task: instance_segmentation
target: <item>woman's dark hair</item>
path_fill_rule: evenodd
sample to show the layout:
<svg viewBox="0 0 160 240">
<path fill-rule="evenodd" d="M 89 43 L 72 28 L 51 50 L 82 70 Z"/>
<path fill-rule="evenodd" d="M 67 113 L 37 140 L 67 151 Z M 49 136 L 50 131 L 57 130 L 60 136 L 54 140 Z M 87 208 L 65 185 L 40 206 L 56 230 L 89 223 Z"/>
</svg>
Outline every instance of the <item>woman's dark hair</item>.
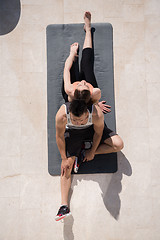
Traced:
<svg viewBox="0 0 160 240">
<path fill-rule="evenodd" d="M 74 91 L 74 99 L 77 100 L 81 100 L 85 101 L 85 102 L 87 105 L 88 106 L 93 104 L 93 102 L 91 98 L 91 94 L 89 90 L 83 90 L 81 91 L 77 89 Z"/>
<path fill-rule="evenodd" d="M 83 100 L 79 100 L 73 99 L 71 102 L 70 106 L 69 107 L 69 111 L 74 115 L 77 117 L 80 117 L 83 113 L 87 112 L 87 105 L 85 101 Z"/>
</svg>

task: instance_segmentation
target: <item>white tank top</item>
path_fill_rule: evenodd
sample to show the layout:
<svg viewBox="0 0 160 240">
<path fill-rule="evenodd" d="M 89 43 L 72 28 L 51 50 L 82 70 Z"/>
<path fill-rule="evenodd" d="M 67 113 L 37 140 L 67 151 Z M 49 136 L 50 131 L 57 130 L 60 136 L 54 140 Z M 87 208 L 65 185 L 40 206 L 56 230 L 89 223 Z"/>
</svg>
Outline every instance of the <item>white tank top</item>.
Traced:
<svg viewBox="0 0 160 240">
<path fill-rule="evenodd" d="M 94 124 L 92 122 L 93 104 L 90 108 L 87 109 L 89 113 L 88 120 L 86 124 L 82 125 L 74 125 L 71 121 L 69 109 L 69 105 L 71 104 L 68 103 L 63 104 L 65 105 L 65 108 L 67 119 L 66 129 L 84 129 L 89 127 Z"/>
</svg>

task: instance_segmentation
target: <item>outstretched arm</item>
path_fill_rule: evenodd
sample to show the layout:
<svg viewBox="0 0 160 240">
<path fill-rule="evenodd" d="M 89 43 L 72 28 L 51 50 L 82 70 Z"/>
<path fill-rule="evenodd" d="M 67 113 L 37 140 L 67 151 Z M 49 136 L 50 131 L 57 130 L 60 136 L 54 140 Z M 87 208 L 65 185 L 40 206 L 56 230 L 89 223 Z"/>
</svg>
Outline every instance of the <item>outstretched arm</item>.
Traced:
<svg viewBox="0 0 160 240">
<path fill-rule="evenodd" d="M 77 55 L 78 45 L 78 43 L 75 43 L 71 45 L 70 49 L 70 53 L 67 59 L 66 60 L 64 68 L 64 75 L 63 73 L 64 81 L 64 86 L 65 92 L 66 92 L 68 96 L 73 97 L 74 93 L 73 85 L 71 83 L 70 74 L 70 70 L 72 66 L 74 60 Z"/>
</svg>

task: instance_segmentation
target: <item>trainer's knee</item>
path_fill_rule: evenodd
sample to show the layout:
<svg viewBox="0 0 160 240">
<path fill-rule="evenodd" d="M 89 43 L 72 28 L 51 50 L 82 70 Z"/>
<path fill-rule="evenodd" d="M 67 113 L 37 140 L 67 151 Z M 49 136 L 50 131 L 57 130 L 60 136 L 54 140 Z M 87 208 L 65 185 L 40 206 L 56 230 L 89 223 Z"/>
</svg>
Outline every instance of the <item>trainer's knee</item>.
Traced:
<svg viewBox="0 0 160 240">
<path fill-rule="evenodd" d="M 68 160 L 68 168 L 67 166 L 64 172 L 64 175 L 67 179 L 70 178 L 73 166 L 75 159 L 75 157 L 69 157 Z"/>
<path fill-rule="evenodd" d="M 117 137 L 113 144 L 114 151 L 117 152 L 121 151 L 124 147 L 124 144 L 122 139 L 118 136 Z"/>
<path fill-rule="evenodd" d="M 70 169 L 67 169 L 64 174 L 64 177 L 68 179 L 69 178 L 71 177 L 71 173 Z"/>
</svg>

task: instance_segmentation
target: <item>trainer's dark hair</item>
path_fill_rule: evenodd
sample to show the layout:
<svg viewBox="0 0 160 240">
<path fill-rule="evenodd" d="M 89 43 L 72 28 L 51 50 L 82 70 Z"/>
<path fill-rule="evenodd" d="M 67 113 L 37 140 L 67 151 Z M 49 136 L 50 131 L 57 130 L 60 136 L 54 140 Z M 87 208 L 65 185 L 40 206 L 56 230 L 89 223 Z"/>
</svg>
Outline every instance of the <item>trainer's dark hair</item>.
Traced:
<svg viewBox="0 0 160 240">
<path fill-rule="evenodd" d="M 70 112 L 77 117 L 79 117 L 86 112 L 87 112 L 87 105 L 85 101 L 83 100 L 79 100 L 73 99 L 71 102 L 69 109 Z"/>
<path fill-rule="evenodd" d="M 93 104 L 93 102 L 91 98 L 91 94 L 89 90 L 83 90 L 81 91 L 77 89 L 74 91 L 74 99 L 78 100 L 82 100 L 85 101 L 85 102 L 87 105 L 88 106 L 92 104 Z"/>
</svg>

